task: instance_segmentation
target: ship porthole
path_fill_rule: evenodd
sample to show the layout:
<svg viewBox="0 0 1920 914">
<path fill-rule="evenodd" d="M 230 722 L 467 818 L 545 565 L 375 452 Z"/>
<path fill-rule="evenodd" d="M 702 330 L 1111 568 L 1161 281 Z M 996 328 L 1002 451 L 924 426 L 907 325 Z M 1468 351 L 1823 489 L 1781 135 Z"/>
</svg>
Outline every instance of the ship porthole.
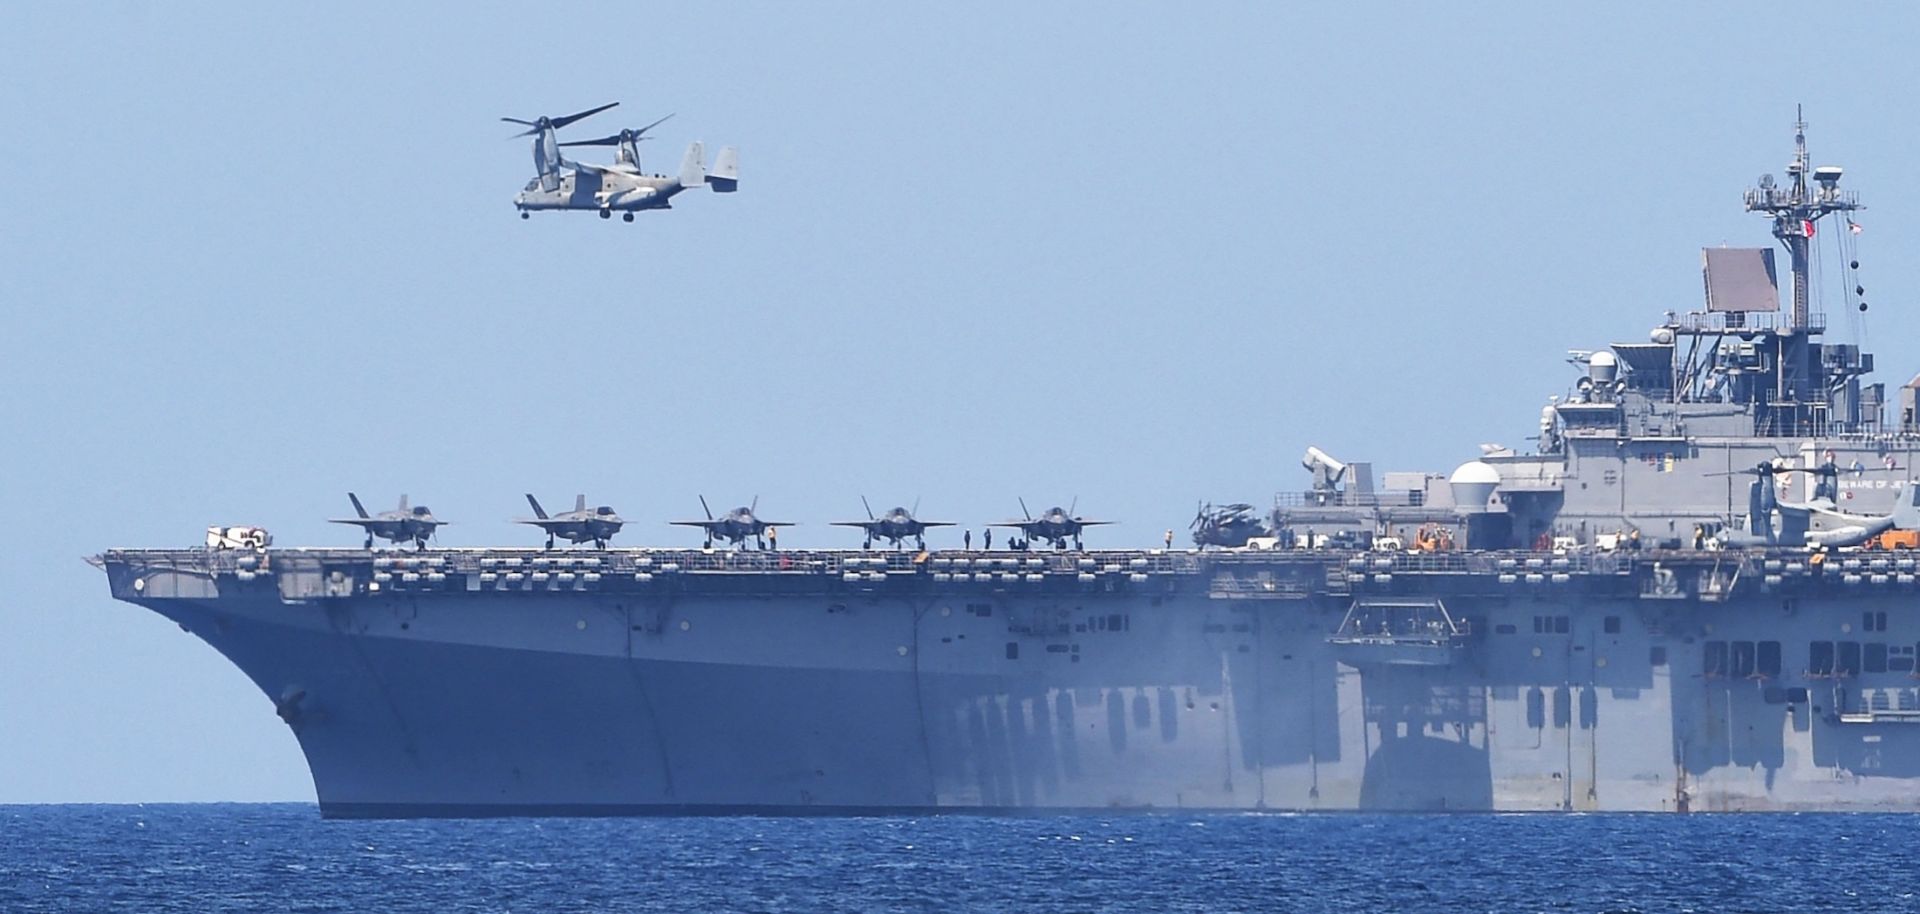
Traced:
<svg viewBox="0 0 1920 914">
<path fill-rule="evenodd" d="M 1537 646 L 1531 649 L 1531 656 L 1535 658 L 1539 658 L 1543 656 L 1543 650 Z"/>
<path fill-rule="evenodd" d="M 690 621 L 686 620 L 682 620 L 679 624 L 680 631 L 690 631 L 691 625 Z"/>
<path fill-rule="evenodd" d="M 951 615 L 951 606 L 942 606 L 940 609 L 940 616 L 947 617 Z"/>
<path fill-rule="evenodd" d="M 897 654 L 903 657 L 907 655 L 909 648 L 903 645 L 896 648 Z"/>
<path fill-rule="evenodd" d="M 144 578 L 136 578 L 132 584 L 133 588 L 136 592 L 144 591 L 146 584 Z"/>
<path fill-rule="evenodd" d="M 587 622 L 583 619 L 581 620 L 577 620 L 575 629 L 583 631 L 587 628 Z"/>
</svg>

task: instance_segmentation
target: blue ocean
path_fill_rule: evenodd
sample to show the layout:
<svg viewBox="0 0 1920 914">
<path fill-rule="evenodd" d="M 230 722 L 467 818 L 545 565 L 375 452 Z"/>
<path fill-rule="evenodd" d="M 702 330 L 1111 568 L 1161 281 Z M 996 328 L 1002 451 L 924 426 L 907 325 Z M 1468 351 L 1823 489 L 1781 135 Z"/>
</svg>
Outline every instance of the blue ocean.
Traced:
<svg viewBox="0 0 1920 914">
<path fill-rule="evenodd" d="M 327 822 L 303 805 L 0 806 L 0 912 L 542 912 L 825 911 L 1054 912 L 1058 911 L 1547 912 L 1709 912 L 1920 911 L 1920 817 L 1887 815 L 1557 816 L 1160 815 L 1120 817 L 532 820 Z"/>
</svg>

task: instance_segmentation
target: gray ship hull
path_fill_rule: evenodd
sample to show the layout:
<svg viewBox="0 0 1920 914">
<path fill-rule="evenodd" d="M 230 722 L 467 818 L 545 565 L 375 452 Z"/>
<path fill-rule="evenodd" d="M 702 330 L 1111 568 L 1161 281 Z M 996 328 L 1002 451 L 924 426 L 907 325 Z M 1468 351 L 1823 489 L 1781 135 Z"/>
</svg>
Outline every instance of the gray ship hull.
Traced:
<svg viewBox="0 0 1920 914">
<path fill-rule="evenodd" d="M 1912 574 L 1810 574 L 1763 588 L 1765 558 L 1698 554 L 1616 560 L 1553 574 L 1551 555 L 1501 558 L 1543 574 L 1464 574 L 1427 556 L 1092 554 L 1098 574 L 1075 552 L 1015 574 L 955 575 L 896 560 L 883 571 L 846 572 L 848 555 L 810 553 L 804 570 L 716 569 L 634 584 L 633 553 L 601 553 L 606 580 L 483 581 L 476 554 L 453 556 L 409 586 L 365 551 L 267 553 L 252 572 L 219 553 L 112 553 L 103 558 L 116 595 L 159 611 L 212 645 L 251 677 L 294 731 L 310 765 L 323 814 L 334 817 L 1104 810 L 1804 810 L 1920 808 L 1920 700 L 1913 675 Z M 1444 607 L 1471 630 L 1442 644 L 1344 637 L 1357 609 L 1388 599 Z M 685 567 L 719 557 L 670 553 Z"/>
</svg>

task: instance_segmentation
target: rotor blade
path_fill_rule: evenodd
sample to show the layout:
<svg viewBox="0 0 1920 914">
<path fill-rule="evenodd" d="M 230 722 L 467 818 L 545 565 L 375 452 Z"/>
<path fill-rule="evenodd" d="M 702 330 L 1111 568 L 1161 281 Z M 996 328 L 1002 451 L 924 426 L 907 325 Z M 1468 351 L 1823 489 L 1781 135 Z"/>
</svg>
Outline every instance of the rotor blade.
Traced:
<svg viewBox="0 0 1920 914">
<path fill-rule="evenodd" d="M 610 146 L 617 145 L 620 141 L 620 136 L 617 134 L 591 140 L 563 142 L 558 145 L 562 146 Z"/>
<path fill-rule="evenodd" d="M 864 495 L 862 495 L 861 499 L 869 520 L 873 520 L 874 516 L 872 511 L 870 505 Z"/>
<path fill-rule="evenodd" d="M 510 117 L 502 117 L 501 120 L 505 122 L 513 123 L 531 127 L 535 127 L 538 125 L 534 122 Z"/>
<path fill-rule="evenodd" d="M 551 124 L 554 129 L 559 129 L 584 118 L 616 106 L 620 103 L 614 102 L 568 116 L 552 119 Z"/>
</svg>

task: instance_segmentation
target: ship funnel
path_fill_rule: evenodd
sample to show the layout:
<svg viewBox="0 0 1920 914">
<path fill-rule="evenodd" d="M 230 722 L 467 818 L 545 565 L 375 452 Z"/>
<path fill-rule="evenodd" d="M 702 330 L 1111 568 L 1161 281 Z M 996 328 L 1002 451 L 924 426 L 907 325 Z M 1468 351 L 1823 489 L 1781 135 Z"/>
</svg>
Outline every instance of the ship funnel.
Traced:
<svg viewBox="0 0 1920 914">
<path fill-rule="evenodd" d="M 1488 509 L 1489 503 L 1501 481 L 1500 473 L 1490 464 L 1477 460 L 1462 464 L 1449 476 L 1449 485 L 1456 507 L 1463 511 L 1473 513 L 1485 513 Z"/>
</svg>

